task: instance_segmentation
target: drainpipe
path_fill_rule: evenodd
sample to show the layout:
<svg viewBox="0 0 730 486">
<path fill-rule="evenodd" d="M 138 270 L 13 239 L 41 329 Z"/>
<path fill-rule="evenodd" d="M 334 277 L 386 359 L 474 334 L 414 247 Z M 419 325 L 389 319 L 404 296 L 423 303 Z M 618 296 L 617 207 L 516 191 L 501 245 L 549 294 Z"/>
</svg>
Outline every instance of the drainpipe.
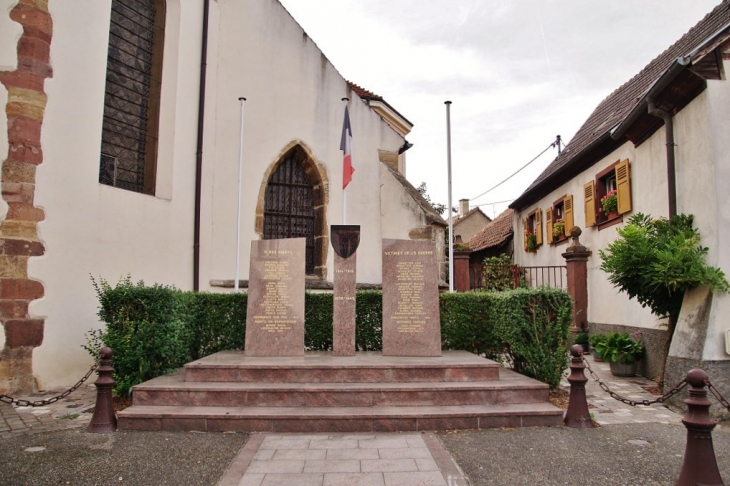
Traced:
<svg viewBox="0 0 730 486">
<path fill-rule="evenodd" d="M 658 117 L 663 119 L 665 126 L 667 161 L 668 198 L 669 212 L 670 219 L 677 214 L 676 209 L 676 189 L 675 166 L 675 149 L 673 123 L 671 115 L 667 112 L 656 108 L 653 98 L 648 98 L 648 113 L 653 116 Z"/>
<path fill-rule="evenodd" d="M 202 169 L 204 122 L 205 97 L 206 81 L 208 38 L 209 10 L 209 0 L 204 0 L 203 5 L 203 23 L 201 53 L 201 65 L 200 70 L 198 120 L 196 157 L 195 199 L 194 220 L 193 268 L 193 290 L 198 292 L 200 284 L 200 237 L 201 213 Z"/>
</svg>

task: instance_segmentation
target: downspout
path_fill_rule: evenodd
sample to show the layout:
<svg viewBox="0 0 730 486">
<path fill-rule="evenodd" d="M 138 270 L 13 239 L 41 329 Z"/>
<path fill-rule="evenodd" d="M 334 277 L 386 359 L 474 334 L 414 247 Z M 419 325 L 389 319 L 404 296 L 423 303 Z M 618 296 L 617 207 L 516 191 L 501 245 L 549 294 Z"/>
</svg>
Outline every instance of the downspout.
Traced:
<svg viewBox="0 0 730 486">
<path fill-rule="evenodd" d="M 672 117 L 668 112 L 656 108 L 653 97 L 647 98 L 648 106 L 648 113 L 653 116 L 658 117 L 663 119 L 665 126 L 667 169 L 668 193 L 669 217 L 670 219 L 677 214 L 676 209 L 676 188 L 675 165 L 675 149 L 673 123 Z"/>
<path fill-rule="evenodd" d="M 205 98 L 208 42 L 209 6 L 209 0 L 204 0 L 203 5 L 203 22 L 201 52 L 201 58 L 199 90 L 197 144 L 196 155 L 195 203 L 194 216 L 193 272 L 193 290 L 197 292 L 200 286 L 200 255 L 201 211 L 202 173 L 202 165 L 204 133 L 204 120 Z"/>
</svg>

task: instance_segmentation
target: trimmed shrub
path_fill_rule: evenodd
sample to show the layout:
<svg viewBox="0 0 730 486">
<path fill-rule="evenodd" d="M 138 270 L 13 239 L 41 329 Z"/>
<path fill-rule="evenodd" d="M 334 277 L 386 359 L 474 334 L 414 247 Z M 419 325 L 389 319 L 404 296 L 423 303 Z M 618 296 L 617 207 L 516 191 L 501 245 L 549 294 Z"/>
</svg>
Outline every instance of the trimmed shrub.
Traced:
<svg viewBox="0 0 730 486">
<path fill-rule="evenodd" d="M 134 285 L 128 277 L 113 287 L 103 280 L 94 283 L 100 303 L 98 316 L 106 325 L 105 329 L 89 331 L 85 349 L 95 356 L 102 342 L 114 350 L 116 393 L 129 396 L 133 385 L 176 370 L 187 362 L 224 350 L 244 349 L 247 297 L 246 293 L 232 294 L 182 292 L 172 287 L 157 285 L 148 287 L 141 281 Z M 564 291 L 546 288 L 493 292 L 440 294 L 442 349 L 464 350 L 505 363 L 517 371 L 557 387 L 568 362 L 567 340 L 571 311 L 571 299 Z M 332 350 L 333 301 L 331 293 L 306 293 L 305 298 L 305 347 L 309 350 Z M 382 292 L 375 290 L 357 291 L 356 310 L 356 350 L 361 351 L 378 351 L 382 349 Z"/>
<path fill-rule="evenodd" d="M 130 395 L 132 386 L 155 377 L 173 372 L 192 358 L 190 351 L 192 339 L 193 319 L 190 309 L 195 294 L 181 292 L 173 287 L 158 285 L 147 287 L 142 280 L 134 285 L 127 276 L 113 288 L 103 279 L 98 283 L 92 279 L 100 304 L 98 316 L 106 325 L 106 329 L 90 331 L 85 348 L 94 356 L 98 356 L 98 350 L 102 342 L 112 349 L 116 383 L 115 393 L 126 396 Z"/>
</svg>

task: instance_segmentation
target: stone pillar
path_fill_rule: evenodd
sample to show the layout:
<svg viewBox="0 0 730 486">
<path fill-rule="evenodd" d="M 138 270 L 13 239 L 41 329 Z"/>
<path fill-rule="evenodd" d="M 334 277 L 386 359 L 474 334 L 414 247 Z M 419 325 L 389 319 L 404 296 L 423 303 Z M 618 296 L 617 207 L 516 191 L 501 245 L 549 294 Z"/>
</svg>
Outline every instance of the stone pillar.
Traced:
<svg viewBox="0 0 730 486">
<path fill-rule="evenodd" d="M 50 60 L 50 47 L 52 35 L 52 21 L 47 1 L 20 0 L 9 12 L 9 17 L 24 28 L 17 45 L 17 68 L 12 71 L 0 71 L 0 81 L 9 95 L 3 112 L 7 120 L 8 154 L 0 154 L 2 199 L 8 204 L 7 214 L 0 222 L 0 330 L 5 336 L 5 345 L 0 351 L 0 392 L 12 393 L 33 391 L 35 384 L 32 366 L 32 352 L 43 342 L 44 318 L 34 318 L 29 311 L 30 302 L 44 295 L 43 283 L 32 279 L 28 267 L 28 259 L 44 255 L 45 249 L 37 231 L 37 222 L 44 220 L 44 210 L 34 205 L 36 190 L 36 167 L 44 161 L 41 143 L 41 130 L 46 102 L 44 80 L 52 76 Z M 8 9 L 1 9 L 0 15 L 8 15 Z"/>
<path fill-rule="evenodd" d="M 573 301 L 573 324 L 571 330 L 572 334 L 577 334 L 587 327 L 587 306 L 588 302 L 587 295 L 587 261 L 592 252 L 580 243 L 579 238 L 582 232 L 579 227 L 575 226 L 570 230 L 570 235 L 572 239 L 572 243 L 562 255 L 565 258 L 567 267 L 567 280 L 568 292 Z"/>
<path fill-rule="evenodd" d="M 456 250 L 453 252 L 454 260 L 454 289 L 458 292 L 465 292 L 470 290 L 470 284 L 469 259 L 471 252 L 470 250 Z"/>
</svg>

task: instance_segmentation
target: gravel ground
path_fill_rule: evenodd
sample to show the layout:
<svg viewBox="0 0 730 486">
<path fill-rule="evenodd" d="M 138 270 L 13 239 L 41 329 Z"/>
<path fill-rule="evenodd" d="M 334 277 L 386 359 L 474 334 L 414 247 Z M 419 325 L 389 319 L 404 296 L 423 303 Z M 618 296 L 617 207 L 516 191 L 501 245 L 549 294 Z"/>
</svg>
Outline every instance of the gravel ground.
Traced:
<svg viewBox="0 0 730 486">
<path fill-rule="evenodd" d="M 171 432 L 118 432 L 111 434 L 91 434 L 81 430 L 66 430 L 57 432 L 9 438 L 0 441 L 0 485 L 111 485 L 215 485 L 231 461 L 247 440 L 247 434 Z"/>
<path fill-rule="evenodd" d="M 612 425 L 586 430 L 557 427 L 548 428 L 498 429 L 478 431 L 461 431 L 438 433 L 443 444 L 461 467 L 473 486 L 502 485 L 575 485 L 598 484 L 602 486 L 651 485 L 674 485 L 682 466 L 687 430 L 681 425 L 648 424 Z M 714 430 L 713 443 L 720 473 L 726 484 L 730 484 L 730 427 L 724 425 Z"/>
</svg>

